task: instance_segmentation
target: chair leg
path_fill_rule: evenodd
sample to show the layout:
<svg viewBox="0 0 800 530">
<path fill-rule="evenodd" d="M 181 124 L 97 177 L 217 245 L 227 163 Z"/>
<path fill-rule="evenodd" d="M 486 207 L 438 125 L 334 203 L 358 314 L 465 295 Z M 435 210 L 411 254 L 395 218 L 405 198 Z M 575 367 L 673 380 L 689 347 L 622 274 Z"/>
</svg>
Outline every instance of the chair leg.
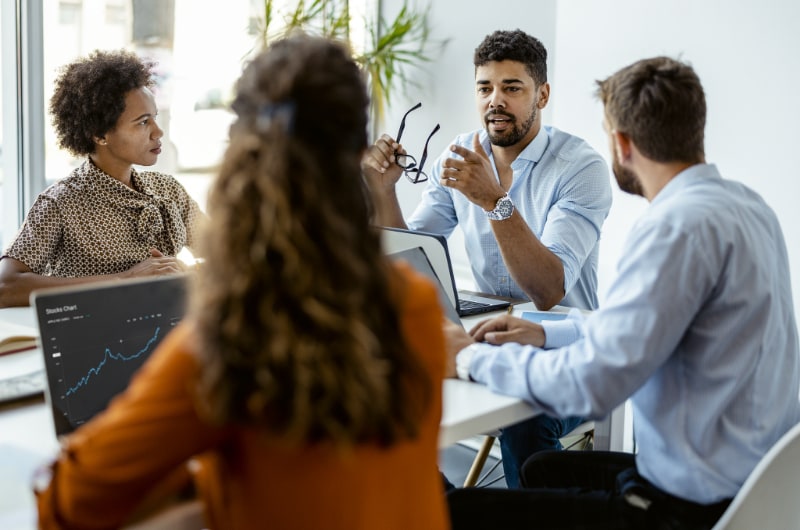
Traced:
<svg viewBox="0 0 800 530">
<path fill-rule="evenodd" d="M 486 437 L 474 460 L 466 478 L 462 487 L 471 487 L 476 484 L 490 452 L 495 440 L 495 436 L 486 436 Z"/>
<path fill-rule="evenodd" d="M 577 439 L 564 448 L 564 450 L 591 450 L 593 443 L 593 439 L 594 431 L 590 430 L 583 434 Z"/>
<path fill-rule="evenodd" d="M 491 449 L 496 439 L 495 436 L 487 435 L 482 444 L 474 459 L 463 485 L 463 487 L 472 487 L 476 485 L 487 460 Z M 590 429 L 585 432 L 572 444 L 565 448 L 567 450 L 573 449 L 581 443 L 580 450 L 588 450 L 593 444 L 594 429 Z"/>
</svg>

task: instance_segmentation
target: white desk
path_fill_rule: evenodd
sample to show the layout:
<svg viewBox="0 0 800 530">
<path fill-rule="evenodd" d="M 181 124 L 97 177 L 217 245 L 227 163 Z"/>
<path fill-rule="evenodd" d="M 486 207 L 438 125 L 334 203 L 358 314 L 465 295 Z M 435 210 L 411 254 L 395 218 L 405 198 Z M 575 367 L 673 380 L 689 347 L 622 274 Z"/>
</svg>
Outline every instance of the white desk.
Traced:
<svg viewBox="0 0 800 530">
<path fill-rule="evenodd" d="M 483 385 L 454 379 L 444 381 L 443 398 L 443 414 L 439 437 L 439 447 L 443 448 L 464 439 L 478 434 L 485 433 L 519 422 L 534 415 L 533 409 L 523 401 L 515 398 L 494 393 Z"/>
<path fill-rule="evenodd" d="M 512 424 L 531 417 L 534 413 L 530 406 L 520 399 L 493 393 L 485 386 L 458 380 L 446 380 L 443 389 L 443 412 L 439 446 L 444 447 L 466 438 Z M 30 446 L 30 441 L 35 439 L 34 445 L 45 450 L 55 446 L 52 423 L 42 400 L 11 409 L 0 407 L 0 443 L 18 443 L 20 447 Z M 7 377 L 32 371 L 38 367 L 43 368 L 41 354 L 37 349 L 0 358 L 0 377 Z M 32 308 L 0 309 L 0 318 L 28 326 L 34 326 L 34 316 Z M 462 319 L 467 329 L 490 315 L 476 315 Z M 525 310 L 536 310 L 532 302 L 515 306 L 514 312 L 518 314 Z M 18 428 L 10 421 L 19 421 L 25 423 Z M 564 311 L 568 308 L 558 307 L 554 311 Z"/>
<path fill-rule="evenodd" d="M 36 319 L 34 309 L 31 307 L 13 307 L 11 308 L 4 308 L 0 309 L 0 318 L 1 320 L 36 329 Z"/>
</svg>

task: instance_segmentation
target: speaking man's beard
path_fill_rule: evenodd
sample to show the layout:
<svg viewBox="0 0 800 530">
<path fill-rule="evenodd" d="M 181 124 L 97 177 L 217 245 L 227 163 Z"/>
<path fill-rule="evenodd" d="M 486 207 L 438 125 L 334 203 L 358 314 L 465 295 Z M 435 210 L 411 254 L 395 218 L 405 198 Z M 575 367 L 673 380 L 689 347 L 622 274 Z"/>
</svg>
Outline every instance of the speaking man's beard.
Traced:
<svg viewBox="0 0 800 530">
<path fill-rule="evenodd" d="M 536 118 L 538 110 L 534 104 L 531 114 L 524 124 L 520 127 L 517 126 L 515 116 L 511 114 L 503 112 L 491 111 L 485 115 L 485 125 L 491 144 L 500 147 L 507 147 L 512 146 L 520 142 L 529 132 Z M 512 126 L 509 130 L 504 131 L 500 133 L 491 132 L 489 125 L 489 120 L 494 116 L 505 116 L 511 120 Z"/>
</svg>

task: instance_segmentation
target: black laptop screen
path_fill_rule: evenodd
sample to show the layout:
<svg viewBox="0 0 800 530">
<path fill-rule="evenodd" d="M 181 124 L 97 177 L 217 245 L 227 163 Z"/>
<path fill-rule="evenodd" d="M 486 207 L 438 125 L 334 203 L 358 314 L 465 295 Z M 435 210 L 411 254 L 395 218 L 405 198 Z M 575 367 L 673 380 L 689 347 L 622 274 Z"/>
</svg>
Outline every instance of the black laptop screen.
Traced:
<svg viewBox="0 0 800 530">
<path fill-rule="evenodd" d="M 35 294 L 34 298 L 48 382 L 48 399 L 52 410 L 57 435 L 66 434 L 104 409 L 112 398 L 127 387 L 132 375 L 145 361 L 164 337 L 183 317 L 185 310 L 186 278 L 180 275 L 140 281 L 97 284 L 75 289 L 47 291 Z"/>
</svg>

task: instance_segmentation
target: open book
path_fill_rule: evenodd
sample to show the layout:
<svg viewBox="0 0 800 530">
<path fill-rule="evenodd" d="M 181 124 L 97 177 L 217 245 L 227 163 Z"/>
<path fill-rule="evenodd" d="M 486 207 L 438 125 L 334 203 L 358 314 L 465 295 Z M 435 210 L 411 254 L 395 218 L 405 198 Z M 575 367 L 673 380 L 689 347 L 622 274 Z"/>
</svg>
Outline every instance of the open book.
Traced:
<svg viewBox="0 0 800 530">
<path fill-rule="evenodd" d="M 37 346 L 37 335 L 36 330 L 30 327 L 9 322 L 0 321 L 0 355 L 8 354 L 21 351 L 32 349 Z"/>
</svg>

